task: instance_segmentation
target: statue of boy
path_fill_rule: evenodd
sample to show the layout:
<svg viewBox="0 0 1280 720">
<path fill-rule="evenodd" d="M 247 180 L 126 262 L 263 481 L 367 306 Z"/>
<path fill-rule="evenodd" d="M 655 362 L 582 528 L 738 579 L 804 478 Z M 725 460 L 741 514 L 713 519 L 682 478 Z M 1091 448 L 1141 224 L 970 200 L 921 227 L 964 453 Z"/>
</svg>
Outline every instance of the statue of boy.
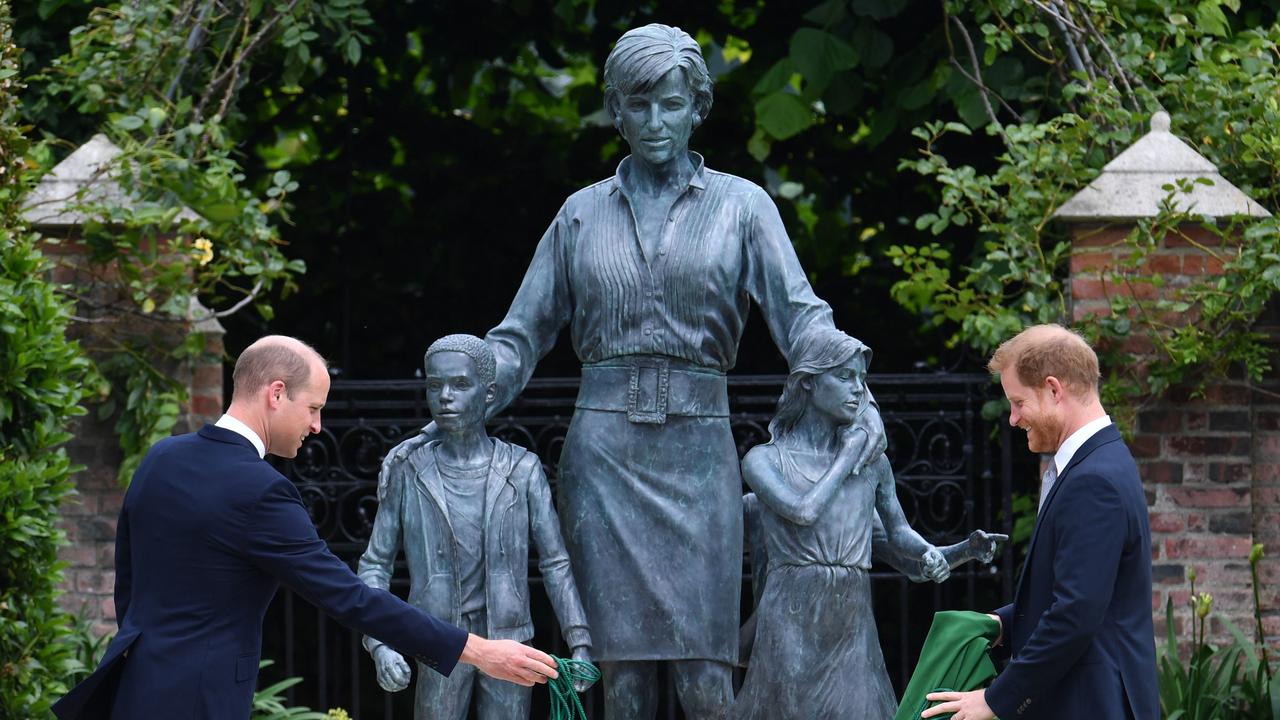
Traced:
<svg viewBox="0 0 1280 720">
<path fill-rule="evenodd" d="M 486 435 L 485 412 L 497 395 L 495 356 L 483 340 L 469 335 L 449 335 L 434 342 L 425 354 L 426 400 L 441 436 L 402 457 L 388 457 L 382 466 L 378 488 L 379 508 L 368 547 L 359 563 L 358 575 L 370 586 L 388 589 L 396 556 L 403 545 L 410 576 L 409 603 L 483 637 L 528 641 L 533 635 L 527 579 L 530 536 L 535 544 L 544 584 L 574 659 L 589 661 L 590 635 L 542 465 L 532 452 Z M 532 689 L 478 674 L 471 666 L 459 666 L 449 678 L 419 670 L 414 712 L 417 720 L 464 720 L 474 690 L 481 720 L 528 720 Z M 365 637 L 364 644 L 376 663 L 379 684 L 389 692 L 407 688 L 411 673 L 403 657 L 375 638 Z"/>
</svg>

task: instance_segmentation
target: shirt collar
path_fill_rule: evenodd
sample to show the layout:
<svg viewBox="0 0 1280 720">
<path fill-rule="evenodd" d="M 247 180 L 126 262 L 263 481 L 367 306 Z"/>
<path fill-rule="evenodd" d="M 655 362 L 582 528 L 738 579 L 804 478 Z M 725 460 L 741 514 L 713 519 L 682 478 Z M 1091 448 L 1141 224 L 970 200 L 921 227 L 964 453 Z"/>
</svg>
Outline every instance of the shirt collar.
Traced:
<svg viewBox="0 0 1280 720">
<path fill-rule="evenodd" d="M 1085 442 L 1095 434 L 1112 423 L 1110 416 L 1104 415 L 1082 426 L 1068 437 L 1059 448 L 1054 457 L 1056 472 L 1059 476 L 1072 459 L 1074 455 Z"/>
<path fill-rule="evenodd" d="M 214 425 L 234 432 L 244 437 L 250 441 L 256 450 L 260 458 L 264 458 L 266 451 L 265 444 L 260 438 L 249 426 L 238 419 L 228 414 L 223 414 Z"/>
<path fill-rule="evenodd" d="M 615 172 L 615 176 L 610 180 L 610 191 L 611 195 L 621 190 L 625 196 L 630 197 L 630 193 L 628 180 L 632 161 L 631 156 L 627 156 L 619 164 Z M 688 182 L 688 186 L 701 190 L 706 189 L 705 171 L 705 158 L 696 152 L 691 151 L 687 152 L 694 165 L 694 172 Z"/>
</svg>

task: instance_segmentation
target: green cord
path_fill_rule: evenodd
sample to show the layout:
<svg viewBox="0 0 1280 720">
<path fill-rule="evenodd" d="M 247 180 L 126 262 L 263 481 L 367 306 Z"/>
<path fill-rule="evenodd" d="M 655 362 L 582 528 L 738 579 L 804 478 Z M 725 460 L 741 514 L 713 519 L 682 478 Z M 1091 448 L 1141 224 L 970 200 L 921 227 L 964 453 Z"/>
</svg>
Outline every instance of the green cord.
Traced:
<svg viewBox="0 0 1280 720">
<path fill-rule="evenodd" d="M 599 669 L 589 662 L 571 659 L 564 659 L 552 656 L 557 663 L 558 677 L 548 682 L 551 700 L 550 720 L 588 720 L 574 686 L 575 680 L 584 679 L 593 683 L 599 680 L 601 675 Z"/>
</svg>

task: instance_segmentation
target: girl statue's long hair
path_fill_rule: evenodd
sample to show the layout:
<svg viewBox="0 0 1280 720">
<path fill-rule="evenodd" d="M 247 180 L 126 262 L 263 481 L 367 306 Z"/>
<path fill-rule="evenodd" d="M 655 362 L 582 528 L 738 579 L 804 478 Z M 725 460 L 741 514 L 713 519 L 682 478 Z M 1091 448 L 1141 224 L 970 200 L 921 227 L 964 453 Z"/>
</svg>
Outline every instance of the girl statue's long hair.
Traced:
<svg viewBox="0 0 1280 720">
<path fill-rule="evenodd" d="M 800 420 L 809 404 L 810 391 L 804 387 L 804 381 L 840 366 L 858 354 L 862 355 L 866 363 L 870 364 L 871 350 L 865 344 L 841 331 L 832 328 L 804 334 L 795 344 L 791 353 L 793 364 L 778 402 L 777 411 L 769 426 L 771 442 L 775 442 L 790 432 Z"/>
</svg>

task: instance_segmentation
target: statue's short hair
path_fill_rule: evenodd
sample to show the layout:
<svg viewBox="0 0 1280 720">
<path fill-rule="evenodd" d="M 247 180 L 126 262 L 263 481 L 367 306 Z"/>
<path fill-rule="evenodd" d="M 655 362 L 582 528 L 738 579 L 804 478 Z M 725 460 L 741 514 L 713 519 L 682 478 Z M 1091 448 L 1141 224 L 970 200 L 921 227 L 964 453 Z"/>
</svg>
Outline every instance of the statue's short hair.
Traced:
<svg viewBox="0 0 1280 720">
<path fill-rule="evenodd" d="M 1096 353 L 1078 333 L 1057 324 L 1044 324 L 1029 327 L 999 346 L 988 363 L 988 369 L 994 374 L 1003 374 L 1012 369 L 1021 384 L 1029 388 L 1039 388 L 1049 376 L 1055 377 L 1076 396 L 1086 396 L 1097 392 L 1100 376 L 1099 362 Z"/>
<path fill-rule="evenodd" d="M 233 398 L 247 398 L 275 380 L 284 382 L 287 396 L 292 400 L 295 392 L 310 385 L 312 363 L 318 361 L 323 365 L 328 365 L 323 357 L 308 344 L 295 338 L 284 336 L 266 336 L 256 341 L 243 351 L 237 359 L 233 372 Z"/>
<path fill-rule="evenodd" d="M 496 360 L 491 348 L 480 338 L 467 334 L 453 334 L 439 338 L 430 345 L 424 356 L 424 369 L 430 357 L 435 354 L 443 352 L 458 352 L 466 355 L 472 359 L 482 382 L 486 386 L 496 381 Z"/>
<path fill-rule="evenodd" d="M 701 120 L 705 120 L 712 106 L 712 81 L 699 45 L 689 34 L 678 28 L 660 24 L 651 24 L 627 31 L 618 41 L 606 60 L 604 74 L 606 107 L 612 117 L 617 118 L 621 97 L 647 90 L 673 69 L 678 67 L 683 70 L 693 96 L 695 110 Z"/>
</svg>

